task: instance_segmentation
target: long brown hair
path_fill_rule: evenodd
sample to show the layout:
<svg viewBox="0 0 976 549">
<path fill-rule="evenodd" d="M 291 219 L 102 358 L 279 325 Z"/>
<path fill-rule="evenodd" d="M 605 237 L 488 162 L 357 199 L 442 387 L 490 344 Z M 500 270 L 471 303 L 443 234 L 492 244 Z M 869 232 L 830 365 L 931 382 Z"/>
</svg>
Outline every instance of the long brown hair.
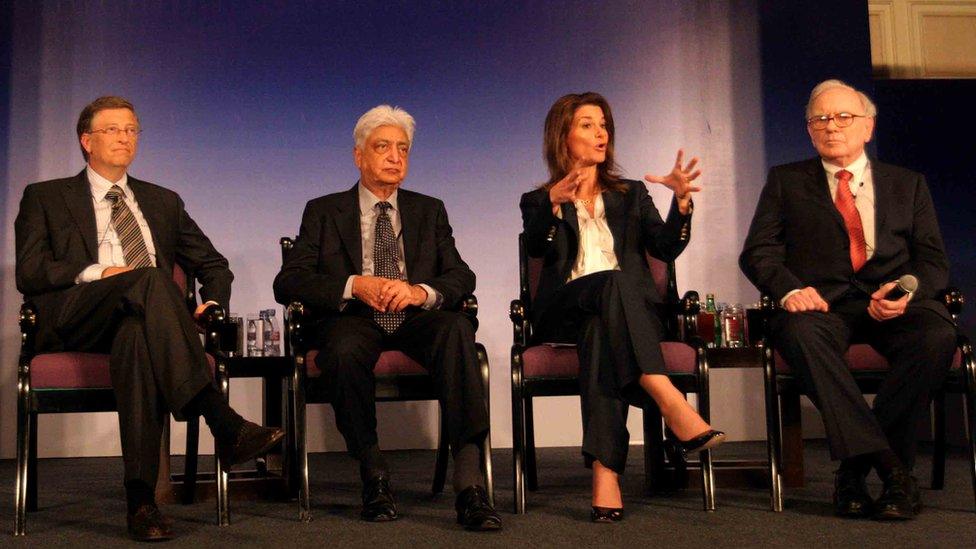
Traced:
<svg viewBox="0 0 976 549">
<path fill-rule="evenodd" d="M 544 156 L 550 176 L 542 188 L 548 189 L 567 175 L 573 166 L 573 161 L 569 154 L 567 143 L 567 138 L 572 125 L 574 115 L 578 108 L 585 105 L 593 105 L 601 108 L 605 119 L 608 138 L 605 161 L 597 166 L 597 181 L 601 188 L 622 192 L 626 191 L 626 185 L 621 181 L 617 166 L 614 160 L 614 124 L 610 106 L 604 97 L 594 91 L 580 94 L 569 94 L 557 99 L 550 109 L 545 120 L 544 135 Z"/>
</svg>

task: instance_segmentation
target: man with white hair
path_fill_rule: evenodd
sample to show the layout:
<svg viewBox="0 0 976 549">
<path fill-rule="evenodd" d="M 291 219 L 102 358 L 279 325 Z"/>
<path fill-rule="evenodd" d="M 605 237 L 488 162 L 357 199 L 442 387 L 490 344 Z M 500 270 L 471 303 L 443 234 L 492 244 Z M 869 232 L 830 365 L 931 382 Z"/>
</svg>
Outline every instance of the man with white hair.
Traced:
<svg viewBox="0 0 976 549">
<path fill-rule="evenodd" d="M 819 157 L 771 168 L 740 258 L 741 269 L 759 289 L 773 296 L 783 307 L 769 322 L 773 344 L 798 376 L 822 415 L 832 458 L 841 462 L 835 478 L 834 508 L 837 515 L 888 520 L 911 519 L 922 508 L 917 484 L 911 473 L 917 447 L 916 430 L 929 406 L 931 395 L 942 383 L 952 360 L 956 330 L 945 308 L 934 298 L 948 283 L 948 263 L 928 187 L 923 175 L 869 158 L 864 149 L 875 127 L 876 107 L 865 94 L 838 80 L 828 80 L 814 87 L 806 111 L 806 128 Z M 844 362 L 844 355 L 851 342 L 868 342 L 887 358 L 891 368 L 869 408 Z M 879 499 L 872 501 L 865 484 L 865 475 L 874 467 L 885 485 Z M 918 288 L 901 296 L 891 295 L 898 278 L 910 274 L 918 279 Z"/>
<path fill-rule="evenodd" d="M 276 299 L 283 304 L 299 299 L 317 313 L 316 364 L 329 383 L 337 425 L 346 441 L 349 453 L 359 461 L 363 487 L 362 517 L 369 521 L 395 521 L 399 515 L 390 483 L 389 468 L 379 448 L 376 427 L 374 367 L 382 350 L 400 350 L 428 369 L 441 390 L 441 403 L 454 460 L 454 484 L 458 522 L 470 530 L 498 530 L 501 526 L 500 518 L 489 503 L 479 459 L 489 425 L 472 323 L 456 309 L 464 295 L 474 292 L 475 276 L 458 253 L 442 201 L 399 187 L 407 174 L 415 124 L 412 116 L 402 109 L 382 104 L 364 113 L 355 126 L 353 157 L 361 175 L 357 184 L 348 190 L 311 200 L 306 207 L 298 237 L 274 284 Z"/>
</svg>

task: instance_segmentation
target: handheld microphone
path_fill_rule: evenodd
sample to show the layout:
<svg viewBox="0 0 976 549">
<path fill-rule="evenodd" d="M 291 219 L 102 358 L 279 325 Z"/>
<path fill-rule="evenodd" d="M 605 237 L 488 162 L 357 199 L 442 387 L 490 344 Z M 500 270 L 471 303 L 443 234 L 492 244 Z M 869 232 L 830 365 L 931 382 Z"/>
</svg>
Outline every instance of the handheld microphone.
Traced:
<svg viewBox="0 0 976 549">
<path fill-rule="evenodd" d="M 894 288 L 888 292 L 884 299 L 892 301 L 900 299 L 904 296 L 917 290 L 919 282 L 916 276 L 909 274 L 905 274 L 898 279 Z"/>
</svg>

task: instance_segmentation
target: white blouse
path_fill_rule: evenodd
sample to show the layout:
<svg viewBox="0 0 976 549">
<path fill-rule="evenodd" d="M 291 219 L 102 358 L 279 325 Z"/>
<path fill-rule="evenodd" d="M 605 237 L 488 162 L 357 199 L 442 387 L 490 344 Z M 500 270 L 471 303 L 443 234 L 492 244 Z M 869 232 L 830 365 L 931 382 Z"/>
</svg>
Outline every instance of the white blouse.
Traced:
<svg viewBox="0 0 976 549">
<path fill-rule="evenodd" d="M 591 218 L 583 200 L 575 200 L 579 230 L 579 247 L 576 260 L 568 281 L 571 281 L 586 275 L 607 270 L 620 270 L 619 264 L 614 251 L 614 239 L 606 220 L 606 216 L 602 194 L 596 194 L 594 201 L 594 214 Z"/>
</svg>

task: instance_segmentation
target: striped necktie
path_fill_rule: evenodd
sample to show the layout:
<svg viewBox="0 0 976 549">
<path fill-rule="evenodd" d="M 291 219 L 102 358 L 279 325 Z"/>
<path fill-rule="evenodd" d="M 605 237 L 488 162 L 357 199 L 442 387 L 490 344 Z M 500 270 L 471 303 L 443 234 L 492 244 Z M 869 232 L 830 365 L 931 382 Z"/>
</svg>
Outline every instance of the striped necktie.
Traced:
<svg viewBox="0 0 976 549">
<path fill-rule="evenodd" d="M 374 241 L 373 245 L 374 275 L 390 279 L 403 279 L 399 266 L 397 241 L 388 212 L 393 207 L 389 202 L 383 201 L 376 204 L 380 212 L 376 220 Z M 405 319 L 407 314 L 403 311 L 395 312 L 382 312 L 373 310 L 374 319 L 387 334 L 395 332 Z"/>
<path fill-rule="evenodd" d="M 121 243 L 126 266 L 131 266 L 133 269 L 152 266 L 150 256 L 139 226 L 133 214 L 123 199 L 124 193 L 118 185 L 113 185 L 104 197 L 112 202 L 112 209 L 111 220 Z"/>
</svg>

